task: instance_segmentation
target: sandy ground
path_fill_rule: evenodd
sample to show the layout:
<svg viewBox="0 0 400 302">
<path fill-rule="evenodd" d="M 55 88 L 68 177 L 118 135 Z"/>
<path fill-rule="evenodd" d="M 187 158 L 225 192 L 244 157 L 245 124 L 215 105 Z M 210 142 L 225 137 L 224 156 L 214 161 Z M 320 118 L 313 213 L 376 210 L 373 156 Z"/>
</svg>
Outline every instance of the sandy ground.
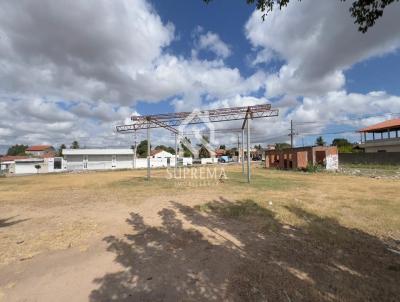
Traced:
<svg viewBox="0 0 400 302">
<path fill-rule="evenodd" d="M 254 170 L 255 182 L 250 186 L 237 179 L 239 168 L 229 168 L 229 180 L 210 187 L 175 187 L 173 182 L 164 180 L 163 171 L 155 172 L 155 179 L 149 184 L 142 179 L 144 172 L 125 171 L 67 175 L 53 175 L 0 179 L 0 301 L 368 301 L 396 301 L 400 295 L 400 244 L 399 181 L 322 174 L 314 175 L 284 172 L 269 173 L 268 178 L 264 178 L 266 171 Z"/>
</svg>

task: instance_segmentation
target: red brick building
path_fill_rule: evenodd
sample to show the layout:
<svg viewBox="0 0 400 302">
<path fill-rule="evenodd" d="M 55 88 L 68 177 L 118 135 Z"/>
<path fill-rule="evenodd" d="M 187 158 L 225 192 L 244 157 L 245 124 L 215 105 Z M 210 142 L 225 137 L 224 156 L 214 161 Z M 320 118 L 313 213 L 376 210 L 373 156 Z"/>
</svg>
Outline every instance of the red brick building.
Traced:
<svg viewBox="0 0 400 302">
<path fill-rule="evenodd" d="M 315 146 L 313 147 L 308 147 L 290 148 L 282 150 L 267 150 L 265 153 L 265 167 L 268 168 L 291 169 L 305 169 L 309 165 L 320 165 L 324 166 L 328 170 L 338 170 L 338 152 L 337 147 L 333 146 L 325 147 L 327 146 Z"/>
</svg>

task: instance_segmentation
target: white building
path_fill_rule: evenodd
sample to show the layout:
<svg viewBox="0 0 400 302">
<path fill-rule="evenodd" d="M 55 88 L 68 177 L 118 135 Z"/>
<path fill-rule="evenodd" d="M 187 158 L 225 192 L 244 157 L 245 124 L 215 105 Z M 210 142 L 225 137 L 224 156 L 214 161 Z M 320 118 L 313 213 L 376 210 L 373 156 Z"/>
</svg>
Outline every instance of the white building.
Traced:
<svg viewBox="0 0 400 302">
<path fill-rule="evenodd" d="M 153 158 L 171 158 L 176 156 L 164 150 L 153 150 L 151 153 Z"/>
<path fill-rule="evenodd" d="M 135 158 L 133 149 L 64 149 L 63 152 L 67 170 L 99 170 L 120 169 L 147 168 L 147 158 Z M 150 161 L 151 167 L 156 168 L 174 166 L 175 164 L 175 156 L 165 151 L 153 152 Z M 192 163 L 191 158 L 182 158 L 178 164 L 189 165 Z"/>
<path fill-rule="evenodd" d="M 52 173 L 65 171 L 65 167 L 63 158 L 57 157 L 39 158 L 35 158 L 31 158 L 17 159 L 10 163 L 8 167 L 7 172 L 11 174 L 35 174 Z M 41 167 L 38 170 L 37 167 Z"/>
<path fill-rule="evenodd" d="M 62 152 L 67 163 L 67 170 L 96 170 L 119 169 L 126 169 L 133 168 L 134 150 L 130 149 L 63 149 Z"/>
</svg>

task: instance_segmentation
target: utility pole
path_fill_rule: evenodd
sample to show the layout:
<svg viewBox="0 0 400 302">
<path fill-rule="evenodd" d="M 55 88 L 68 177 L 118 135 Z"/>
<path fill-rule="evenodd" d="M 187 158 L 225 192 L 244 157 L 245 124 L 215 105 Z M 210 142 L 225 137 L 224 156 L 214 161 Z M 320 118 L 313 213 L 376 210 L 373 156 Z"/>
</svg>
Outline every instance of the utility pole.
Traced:
<svg viewBox="0 0 400 302">
<path fill-rule="evenodd" d="M 293 138 L 294 134 L 293 125 L 293 120 L 291 120 L 291 122 L 290 135 L 289 133 L 291 144 L 291 148 L 293 148 Z"/>
<path fill-rule="evenodd" d="M 174 173 L 174 177 L 176 177 L 177 169 L 177 151 L 178 153 L 177 149 L 178 151 L 177 142 L 177 133 L 175 133 L 175 160 Z"/>
<path fill-rule="evenodd" d="M 136 168 L 136 164 L 137 150 L 137 134 L 135 129 L 134 136 L 134 153 L 133 166 L 134 170 Z"/>
<path fill-rule="evenodd" d="M 239 133 L 237 136 L 237 142 L 238 150 L 237 148 L 238 152 L 238 163 L 240 163 L 240 144 Z"/>
<path fill-rule="evenodd" d="M 251 173 L 250 168 L 250 118 L 248 118 L 247 121 L 247 180 L 249 184 L 250 182 Z"/>
</svg>

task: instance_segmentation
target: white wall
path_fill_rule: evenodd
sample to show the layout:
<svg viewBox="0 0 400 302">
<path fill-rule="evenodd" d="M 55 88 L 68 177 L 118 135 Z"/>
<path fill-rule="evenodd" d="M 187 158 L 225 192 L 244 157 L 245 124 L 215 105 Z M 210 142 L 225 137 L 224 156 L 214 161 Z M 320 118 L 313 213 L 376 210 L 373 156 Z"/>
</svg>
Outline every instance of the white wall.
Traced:
<svg viewBox="0 0 400 302">
<path fill-rule="evenodd" d="M 193 163 L 193 158 L 189 157 L 183 157 L 183 165 L 185 166 L 194 164 Z"/>
<path fill-rule="evenodd" d="M 218 158 L 202 158 L 201 160 L 201 164 L 207 164 L 218 163 Z"/>
<path fill-rule="evenodd" d="M 133 169 L 133 157 L 130 155 L 116 155 L 116 166 L 112 168 L 112 155 L 87 155 L 88 161 L 87 170 L 97 170 L 120 169 Z M 65 155 L 65 159 L 64 164 L 67 170 L 83 170 L 83 155 Z M 175 158 L 174 156 L 170 158 L 162 157 L 164 158 L 151 158 L 151 167 L 155 168 L 168 167 L 168 166 L 173 167 L 175 164 Z M 142 168 L 147 168 L 147 158 L 136 158 L 135 167 L 139 169 Z M 183 166 L 192 165 L 192 158 L 191 157 L 187 158 L 183 158 Z"/>
<path fill-rule="evenodd" d="M 47 173 L 47 164 L 43 162 L 30 162 L 26 163 L 20 162 L 16 162 L 15 164 L 15 168 L 14 173 L 17 174 L 34 174 L 38 173 L 42 174 L 43 173 Z M 41 167 L 41 170 L 40 168 L 38 172 L 37 169 L 35 167 L 38 163 Z"/>
<path fill-rule="evenodd" d="M 130 155 L 116 155 L 116 160 L 117 165 L 116 168 L 119 169 L 132 169 L 133 167 L 133 157 Z"/>
</svg>

